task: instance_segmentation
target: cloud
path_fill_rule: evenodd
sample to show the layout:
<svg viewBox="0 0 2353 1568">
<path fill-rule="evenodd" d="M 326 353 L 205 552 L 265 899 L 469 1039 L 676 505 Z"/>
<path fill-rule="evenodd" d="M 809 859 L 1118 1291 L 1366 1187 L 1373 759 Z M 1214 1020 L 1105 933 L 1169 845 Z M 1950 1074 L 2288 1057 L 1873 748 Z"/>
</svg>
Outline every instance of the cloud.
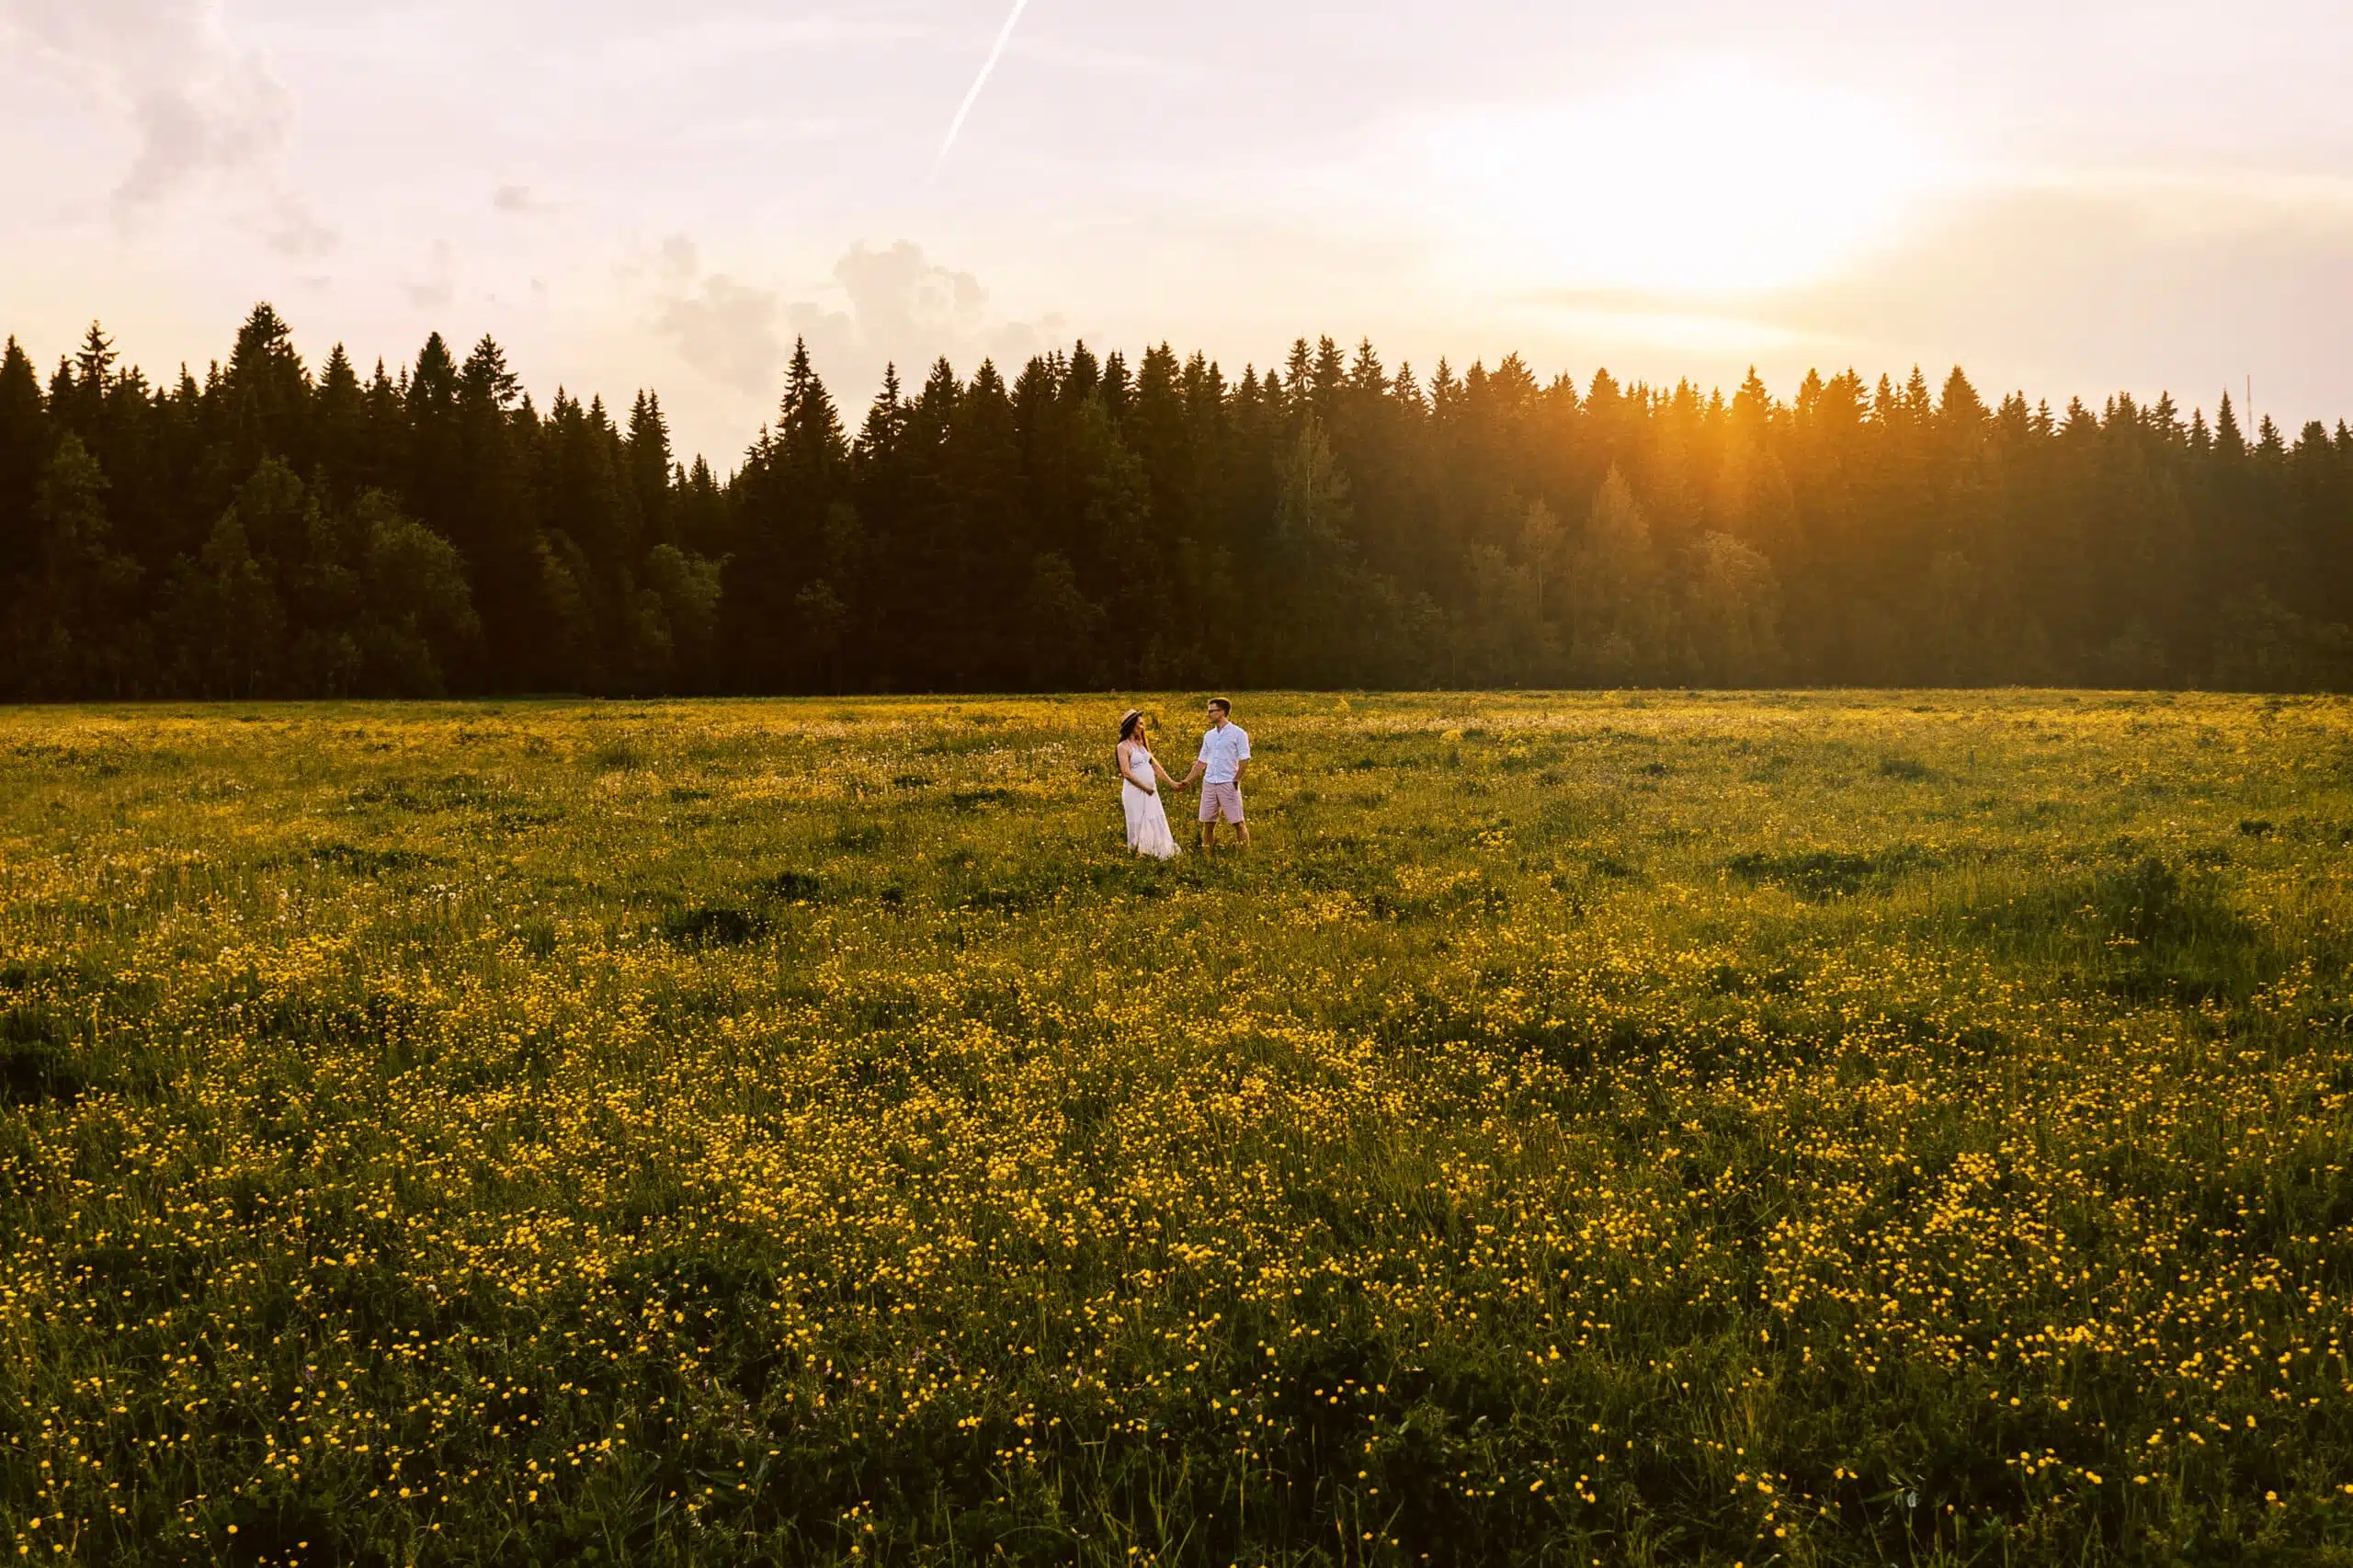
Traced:
<svg viewBox="0 0 2353 1568">
<path fill-rule="evenodd" d="M 990 308 L 988 295 L 974 275 L 932 263 L 918 245 L 902 239 L 879 251 L 858 242 L 836 262 L 833 276 L 849 308 L 832 311 L 814 301 L 795 302 L 787 314 L 795 332 L 807 338 L 818 365 L 857 374 L 879 376 L 885 362 L 898 365 L 908 381 L 917 380 L 936 358 L 948 358 L 968 374 L 983 357 L 1011 366 L 1040 349 L 1046 335 L 1061 329 L 1059 317 L 1034 324 L 1003 318 Z"/>
<path fill-rule="evenodd" d="M 882 349 L 892 358 L 921 363 L 950 350 L 985 323 L 987 296 L 974 276 L 929 263 L 919 247 L 904 239 L 879 252 L 859 242 L 837 261 L 833 275 L 850 302 L 847 312 L 828 312 L 807 301 L 794 306 L 795 324 L 830 333 L 847 333 L 857 347 Z"/>
<path fill-rule="evenodd" d="M 446 306 L 456 298 L 455 252 L 447 240 L 437 241 L 433 248 L 427 276 L 423 278 L 404 278 L 400 287 L 411 304 L 421 309 Z"/>
<path fill-rule="evenodd" d="M 299 259 L 316 259 L 334 248 L 338 237 L 335 232 L 323 223 L 306 203 L 281 190 L 259 219 L 258 226 L 266 241 L 281 255 Z"/>
<path fill-rule="evenodd" d="M 523 216 L 544 210 L 546 204 L 536 199 L 529 187 L 509 183 L 496 186 L 492 198 L 492 205 L 494 210 L 504 215 Z"/>
<path fill-rule="evenodd" d="M 2029 341 L 2080 345 L 2110 335 L 2145 335 L 2158 323 L 2171 342 L 2240 338 L 2249 324 L 2312 311 L 2341 296 L 2343 258 L 2353 239 L 2353 214 L 2251 207 L 2241 202 L 2153 201 L 2131 190 L 2045 188 L 1990 192 L 1956 207 L 1921 234 L 1914 248 L 1864 273 L 1789 297 L 1790 312 L 1889 334 L 1929 321 L 1948 329 L 1995 321 Z M 2260 276 L 2271 288 L 2249 290 L 2248 277 Z M 2210 331 L 2228 316 L 2238 319 L 2217 335 Z"/>
<path fill-rule="evenodd" d="M 900 366 L 904 381 L 918 382 L 934 361 L 944 357 L 968 376 L 984 357 L 1009 369 L 1038 350 L 1063 326 L 1058 316 L 1031 324 L 1006 319 L 991 308 L 988 294 L 973 275 L 930 262 L 920 247 L 904 239 L 880 250 L 861 242 L 842 255 L 832 270 L 836 300 L 786 302 L 780 292 L 722 271 L 706 271 L 699 249 L 688 237 L 676 234 L 624 268 L 624 278 L 649 290 L 654 302 L 650 324 L 690 367 L 722 386 L 766 399 L 778 392 L 794 337 L 804 339 L 821 373 L 841 392 L 879 381 L 886 362 Z"/>
<path fill-rule="evenodd" d="M 293 100 L 261 52 L 238 50 L 224 26 L 221 0 L 0 0 L 0 29 L 28 42 L 32 52 L 124 116 L 137 134 L 136 152 L 114 194 L 118 216 L 129 222 L 151 213 L 207 176 L 243 181 L 261 198 L 246 222 L 283 255 L 312 257 L 333 244 L 335 236 L 284 184 L 279 168 L 294 126 Z"/>
<path fill-rule="evenodd" d="M 1811 338 L 1836 339 L 1840 357 L 1876 364 L 1961 362 L 1985 384 L 2045 392 L 2170 390 L 2186 402 L 2211 405 L 2223 386 L 2237 387 L 2252 372 L 2261 409 L 2295 421 L 2341 411 L 2349 384 L 2341 367 L 2353 362 L 2353 321 L 2344 310 L 2344 278 L 2353 274 L 2353 207 L 2336 187 L 2286 184 L 2268 193 L 2251 180 L 2201 190 L 2181 180 L 2092 177 L 1986 192 L 1956 203 L 1902 252 L 1844 278 L 1756 302 L 1759 313 Z"/>
<path fill-rule="evenodd" d="M 769 387 L 784 360 L 784 352 L 774 327 L 779 305 L 774 292 L 745 286 L 722 274 L 704 278 L 694 292 L 672 301 L 656 324 L 671 338 L 687 362 L 716 380 L 747 392 Z"/>
<path fill-rule="evenodd" d="M 687 364 L 722 384 L 750 393 L 771 391 L 786 359 L 777 328 L 779 300 L 774 292 L 738 282 L 724 273 L 701 277 L 699 253 L 690 240 L 676 234 L 665 241 L 653 267 L 665 297 L 653 323 L 657 333 L 669 339 Z"/>
</svg>

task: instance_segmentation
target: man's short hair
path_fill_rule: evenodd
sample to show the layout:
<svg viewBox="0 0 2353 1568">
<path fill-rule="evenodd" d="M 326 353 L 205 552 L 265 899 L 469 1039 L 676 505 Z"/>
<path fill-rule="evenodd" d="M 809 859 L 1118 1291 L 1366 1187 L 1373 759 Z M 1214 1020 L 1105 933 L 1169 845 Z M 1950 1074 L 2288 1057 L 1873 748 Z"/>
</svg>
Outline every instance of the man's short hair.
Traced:
<svg viewBox="0 0 2353 1568">
<path fill-rule="evenodd" d="M 1230 701 L 1222 698 L 1213 698 L 1209 699 L 1208 706 L 1215 708 L 1230 716 L 1232 706 Z"/>
</svg>

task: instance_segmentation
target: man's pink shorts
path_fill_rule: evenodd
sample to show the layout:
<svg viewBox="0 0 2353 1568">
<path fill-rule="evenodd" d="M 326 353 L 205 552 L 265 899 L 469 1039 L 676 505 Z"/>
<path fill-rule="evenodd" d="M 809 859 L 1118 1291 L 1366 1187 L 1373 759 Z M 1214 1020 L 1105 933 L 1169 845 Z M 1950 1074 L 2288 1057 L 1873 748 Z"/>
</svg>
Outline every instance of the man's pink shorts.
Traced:
<svg viewBox="0 0 2353 1568">
<path fill-rule="evenodd" d="M 1209 824 L 1222 820 L 1233 824 L 1241 824 L 1245 821 L 1243 799 L 1238 786 L 1233 783 L 1205 783 L 1201 789 L 1199 811 L 1199 822 Z"/>
</svg>

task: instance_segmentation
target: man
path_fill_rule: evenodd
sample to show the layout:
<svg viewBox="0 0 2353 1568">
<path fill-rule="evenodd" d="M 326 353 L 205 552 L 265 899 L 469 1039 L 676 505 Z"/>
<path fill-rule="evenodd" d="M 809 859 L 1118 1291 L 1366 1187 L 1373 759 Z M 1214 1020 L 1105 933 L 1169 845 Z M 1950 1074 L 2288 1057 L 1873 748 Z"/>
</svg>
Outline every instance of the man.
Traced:
<svg viewBox="0 0 2353 1568">
<path fill-rule="evenodd" d="M 1202 781 L 1199 815 L 1201 850 L 1206 854 L 1215 851 L 1217 823 L 1222 819 L 1233 825 L 1237 847 L 1247 847 L 1249 840 L 1241 788 L 1251 756 L 1249 738 L 1241 727 L 1231 722 L 1231 702 L 1220 697 L 1207 703 L 1208 732 L 1204 734 L 1197 760 L 1180 787 L 1188 788 L 1198 779 Z"/>
</svg>

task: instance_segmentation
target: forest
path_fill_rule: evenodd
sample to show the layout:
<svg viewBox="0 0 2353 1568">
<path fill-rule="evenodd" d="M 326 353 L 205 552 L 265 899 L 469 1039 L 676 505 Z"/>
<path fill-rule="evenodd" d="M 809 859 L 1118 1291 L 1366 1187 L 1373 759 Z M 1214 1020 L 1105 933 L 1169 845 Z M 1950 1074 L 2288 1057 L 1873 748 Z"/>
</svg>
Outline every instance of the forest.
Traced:
<svg viewBox="0 0 2353 1568">
<path fill-rule="evenodd" d="M 227 360 L 165 382 L 124 363 L 99 325 L 46 379 L 12 337 L 0 369 L 0 699 L 1103 689 L 1114 687 L 1467 687 L 2052 685 L 2295 691 L 2353 688 L 2353 429 L 2244 427 L 2228 397 L 2186 415 L 2173 399 L 1989 403 L 1958 367 L 1942 380 L 1813 373 L 1784 401 L 1752 373 L 1734 392 L 1537 376 L 1518 357 L 1424 374 L 1324 337 L 1234 380 L 1199 353 L 1054 351 L 1006 374 L 938 362 L 914 386 L 892 371 L 865 410 L 843 409 L 798 348 L 774 419 L 728 475 L 674 451 L 656 393 L 639 391 L 625 414 L 560 390 L 542 411 L 488 336 L 460 358 L 438 333 L 402 368 L 364 373 L 340 345 L 313 370 L 267 303 L 244 321 Z"/>
</svg>

